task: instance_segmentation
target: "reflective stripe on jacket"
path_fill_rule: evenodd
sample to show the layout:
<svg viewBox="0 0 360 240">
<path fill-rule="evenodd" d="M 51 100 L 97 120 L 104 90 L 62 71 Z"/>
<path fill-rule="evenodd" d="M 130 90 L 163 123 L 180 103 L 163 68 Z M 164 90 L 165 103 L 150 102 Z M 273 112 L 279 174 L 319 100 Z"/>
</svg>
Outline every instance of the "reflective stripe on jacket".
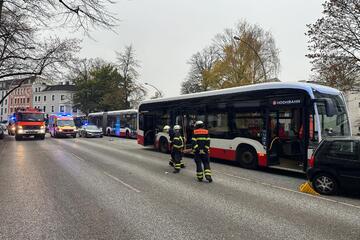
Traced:
<svg viewBox="0 0 360 240">
<path fill-rule="evenodd" d="M 208 130 L 204 129 L 195 129 L 194 132 L 192 139 L 192 147 L 195 154 L 206 154 L 209 152 L 210 144 L 210 139 L 209 135 Z"/>
<path fill-rule="evenodd" d="M 184 140 L 180 133 L 175 133 L 172 143 L 173 143 L 173 148 L 179 150 L 181 150 L 184 146 Z"/>
</svg>

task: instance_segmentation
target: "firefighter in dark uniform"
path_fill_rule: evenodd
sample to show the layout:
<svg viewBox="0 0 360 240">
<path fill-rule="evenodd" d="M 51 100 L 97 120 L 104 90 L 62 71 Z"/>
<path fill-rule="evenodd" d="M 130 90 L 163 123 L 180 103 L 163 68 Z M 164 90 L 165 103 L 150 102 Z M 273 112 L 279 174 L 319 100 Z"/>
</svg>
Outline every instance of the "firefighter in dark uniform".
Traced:
<svg viewBox="0 0 360 240">
<path fill-rule="evenodd" d="M 173 148 L 173 141 L 175 133 L 173 129 L 173 127 L 172 129 L 169 125 L 168 128 L 169 126 L 167 133 L 169 134 L 170 144 L 170 156 L 169 165 L 173 167 L 174 167 L 174 163 Z"/>
<path fill-rule="evenodd" d="M 172 142 L 172 155 L 174 162 L 174 168 L 175 168 L 173 173 L 179 173 L 182 166 L 182 154 L 184 146 L 184 139 L 180 132 L 181 128 L 179 125 L 175 125 L 173 129 L 174 130 L 174 134 Z"/>
<path fill-rule="evenodd" d="M 196 168 L 197 176 L 198 181 L 202 181 L 204 176 L 204 174 L 207 181 L 212 182 L 211 172 L 209 160 L 210 139 L 209 135 L 208 130 L 204 129 L 204 123 L 201 121 L 197 121 L 195 124 L 195 128 L 192 139 L 192 147 L 194 154 L 194 159 L 196 164 Z M 204 166 L 204 171 L 203 169 Z"/>
</svg>

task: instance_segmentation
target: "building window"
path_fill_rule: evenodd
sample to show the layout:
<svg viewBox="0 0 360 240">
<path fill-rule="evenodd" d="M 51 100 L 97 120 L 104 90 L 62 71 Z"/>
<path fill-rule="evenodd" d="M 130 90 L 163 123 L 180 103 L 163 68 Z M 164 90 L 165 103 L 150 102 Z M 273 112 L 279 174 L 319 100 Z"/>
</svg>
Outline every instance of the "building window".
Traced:
<svg viewBox="0 0 360 240">
<path fill-rule="evenodd" d="M 44 106 L 43 109 L 44 112 L 46 112 L 46 106 Z"/>
<path fill-rule="evenodd" d="M 7 99 L 5 99 L 5 105 L 7 105 Z"/>
<path fill-rule="evenodd" d="M 51 112 L 54 112 L 54 106 L 51 106 Z"/>
<path fill-rule="evenodd" d="M 64 112 L 64 106 L 60 106 L 60 112 Z"/>
<path fill-rule="evenodd" d="M 359 109 L 360 107 L 360 101 L 359 103 Z"/>
<path fill-rule="evenodd" d="M 61 95 L 61 100 L 65 100 L 65 95 Z"/>
<path fill-rule="evenodd" d="M 55 95 L 52 95 L 52 101 L 56 100 L 55 99 Z"/>
<path fill-rule="evenodd" d="M 45 103 L 46 100 L 46 96 L 43 97 Z"/>
<path fill-rule="evenodd" d="M 7 108 L 3 109 L 6 111 L 4 111 L 6 115 L 7 111 Z"/>
</svg>

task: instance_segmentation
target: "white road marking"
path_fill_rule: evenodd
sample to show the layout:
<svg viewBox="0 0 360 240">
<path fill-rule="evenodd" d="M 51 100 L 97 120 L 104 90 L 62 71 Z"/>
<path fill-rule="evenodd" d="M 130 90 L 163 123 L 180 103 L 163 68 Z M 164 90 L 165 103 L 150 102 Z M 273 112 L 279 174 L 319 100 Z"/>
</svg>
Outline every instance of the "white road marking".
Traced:
<svg viewBox="0 0 360 240">
<path fill-rule="evenodd" d="M 135 188 L 116 177 L 106 172 L 103 173 L 108 176 L 118 182 L 122 184 L 128 188 L 138 193 L 142 192 L 141 191 Z M 86 161 L 84 159 L 80 157 L 75 154 L 70 152 L 70 154 L 71 154 L 78 159 L 82 161 Z"/>
<path fill-rule="evenodd" d="M 82 161 L 84 161 L 86 160 L 82 158 L 71 152 L 68 152 L 76 158 Z M 64 149 L 63 148 L 63 150 L 64 150 Z"/>
<path fill-rule="evenodd" d="M 128 188 L 138 193 L 142 192 L 141 191 L 135 188 L 128 184 L 116 177 L 106 172 L 103 173 L 108 176 L 118 182 L 122 184 Z"/>
<path fill-rule="evenodd" d="M 260 184 L 264 186 L 268 186 L 274 188 L 290 192 L 303 195 L 304 196 L 320 199 L 330 202 L 340 204 L 344 206 L 352 207 L 353 208 L 360 209 L 360 206 L 331 199 L 316 195 L 312 195 L 291 189 L 274 185 L 272 184 L 267 183 L 252 179 L 230 174 L 216 170 L 211 171 L 215 172 L 231 177 L 255 183 Z M 125 186 L 134 191 L 139 193 L 140 191 L 119 179 L 105 172 L 104 172 L 106 175 L 121 183 Z M 85 160 L 78 156 L 72 153 L 75 157 L 81 160 L 85 161 Z M 124 152 L 126 154 L 134 156 L 134 154 Z"/>
<path fill-rule="evenodd" d="M 222 172 L 217 170 L 215 171 L 213 169 L 213 172 L 216 172 L 224 175 L 239 179 L 259 184 L 286 191 L 294 193 L 303 195 L 304 196 L 320 199 L 330 202 L 340 204 L 345 206 L 352 207 L 358 209 L 360 209 L 360 206 L 348 203 L 335 200 L 326 198 L 321 196 L 316 195 L 312 195 L 298 191 L 291 189 L 274 185 L 256 180 L 238 176 Z"/>
</svg>

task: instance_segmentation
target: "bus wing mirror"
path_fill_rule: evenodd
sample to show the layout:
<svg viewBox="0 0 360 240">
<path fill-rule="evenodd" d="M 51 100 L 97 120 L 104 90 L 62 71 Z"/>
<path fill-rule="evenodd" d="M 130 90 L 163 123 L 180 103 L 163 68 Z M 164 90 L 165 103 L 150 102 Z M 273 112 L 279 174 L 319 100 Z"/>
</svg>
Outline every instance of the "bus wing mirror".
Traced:
<svg viewBox="0 0 360 240">
<path fill-rule="evenodd" d="M 321 98 L 319 99 L 315 99 L 315 102 L 318 103 L 323 103 L 325 106 L 326 115 L 329 117 L 331 117 L 337 114 L 337 109 L 336 111 L 335 105 L 331 99 L 329 98 Z"/>
</svg>

